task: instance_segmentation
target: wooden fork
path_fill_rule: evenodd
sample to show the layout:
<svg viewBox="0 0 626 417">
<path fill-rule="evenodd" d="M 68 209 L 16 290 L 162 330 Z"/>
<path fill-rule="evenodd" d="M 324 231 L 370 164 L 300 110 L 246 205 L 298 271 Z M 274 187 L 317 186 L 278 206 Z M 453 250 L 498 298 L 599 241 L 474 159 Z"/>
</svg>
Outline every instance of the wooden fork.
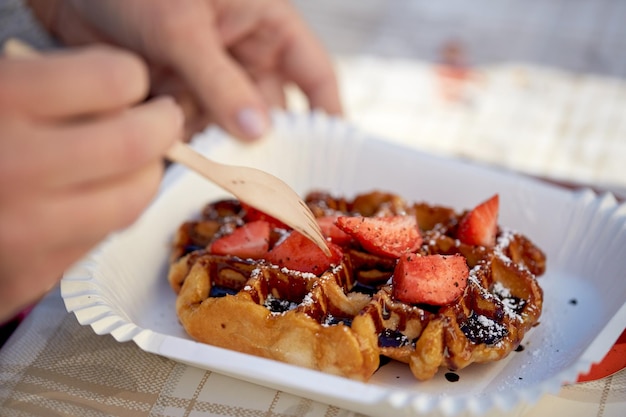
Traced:
<svg viewBox="0 0 626 417">
<path fill-rule="evenodd" d="M 197 172 L 235 196 L 241 201 L 281 221 L 304 235 L 311 240 L 328 255 L 330 254 L 326 241 L 314 216 L 309 208 L 296 192 L 280 179 L 268 173 L 258 169 L 249 167 L 226 165 L 210 160 L 182 142 L 178 142 L 167 151 L 167 158 L 174 162 L 178 162 Z"/>
<path fill-rule="evenodd" d="M 227 191 L 231 193 L 241 201 L 279 220 L 301 233 L 312 241 L 329 256 L 330 254 L 326 241 L 314 216 L 306 204 L 293 189 L 280 179 L 266 172 L 254 168 L 221 164 L 210 160 L 182 142 L 178 142 L 167 151 L 166 156 L 170 161 L 179 163 L 193 170 Z M 32 47 L 17 39 L 8 39 L 4 45 L 4 54 L 9 57 L 31 57 L 39 54 Z"/>
</svg>

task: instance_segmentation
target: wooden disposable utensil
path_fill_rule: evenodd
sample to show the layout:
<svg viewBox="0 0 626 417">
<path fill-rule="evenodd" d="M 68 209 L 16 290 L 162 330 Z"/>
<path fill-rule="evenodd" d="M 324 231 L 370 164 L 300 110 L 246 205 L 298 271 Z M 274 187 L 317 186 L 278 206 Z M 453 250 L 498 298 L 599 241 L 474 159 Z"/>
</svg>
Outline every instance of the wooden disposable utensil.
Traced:
<svg viewBox="0 0 626 417">
<path fill-rule="evenodd" d="M 268 173 L 255 168 L 220 164 L 205 157 L 186 144 L 178 142 L 167 151 L 167 158 L 172 161 L 180 163 L 197 172 L 235 196 L 241 201 L 277 219 L 301 233 L 310 239 L 328 255 L 330 255 L 330 251 L 314 216 L 309 208 L 296 192 L 280 179 Z"/>
<path fill-rule="evenodd" d="M 329 256 L 330 251 L 312 212 L 298 194 L 282 180 L 268 173 L 255 168 L 226 165 L 212 161 L 182 142 L 178 142 L 166 152 L 166 158 L 173 162 L 179 163 L 193 170 L 225 190 L 231 193 L 241 201 L 273 217 L 306 236 Z M 4 55 L 11 57 L 31 57 L 39 54 L 33 48 L 23 42 L 16 39 L 11 39 L 4 43 Z"/>
</svg>

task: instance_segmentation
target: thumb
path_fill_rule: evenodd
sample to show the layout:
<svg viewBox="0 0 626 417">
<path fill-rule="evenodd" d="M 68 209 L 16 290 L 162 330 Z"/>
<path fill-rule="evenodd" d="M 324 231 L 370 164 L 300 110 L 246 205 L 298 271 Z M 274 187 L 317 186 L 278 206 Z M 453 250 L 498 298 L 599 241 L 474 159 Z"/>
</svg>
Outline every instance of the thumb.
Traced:
<svg viewBox="0 0 626 417">
<path fill-rule="evenodd" d="M 212 57 L 207 56 L 207 61 L 204 66 L 196 71 L 185 75 L 186 80 L 195 90 L 200 102 L 204 105 L 215 121 L 231 134 L 242 139 L 249 140 L 256 139 L 266 134 L 270 127 L 270 122 L 267 106 L 259 91 L 246 72 L 231 58 L 225 54 L 223 48 L 217 47 Z"/>
<path fill-rule="evenodd" d="M 149 2 L 80 2 L 81 12 L 120 44 L 141 52 L 150 60 L 166 65 L 185 81 L 207 114 L 227 131 L 238 138 L 251 140 L 261 136 L 269 129 L 270 122 L 267 108 L 260 94 L 243 69 L 228 54 L 216 30 L 216 18 L 207 2 L 190 0 L 173 2 L 167 0 L 155 1 Z M 120 6 L 124 5 L 124 13 L 120 14 Z"/>
<path fill-rule="evenodd" d="M 200 26 L 201 31 L 186 31 L 187 39 L 171 37 L 170 47 L 165 50 L 165 58 L 173 69 L 184 79 L 206 111 L 214 121 L 231 134 L 243 140 L 252 140 L 263 136 L 271 126 L 267 107 L 258 90 L 241 66 L 228 55 L 219 40 L 216 33 Z"/>
</svg>

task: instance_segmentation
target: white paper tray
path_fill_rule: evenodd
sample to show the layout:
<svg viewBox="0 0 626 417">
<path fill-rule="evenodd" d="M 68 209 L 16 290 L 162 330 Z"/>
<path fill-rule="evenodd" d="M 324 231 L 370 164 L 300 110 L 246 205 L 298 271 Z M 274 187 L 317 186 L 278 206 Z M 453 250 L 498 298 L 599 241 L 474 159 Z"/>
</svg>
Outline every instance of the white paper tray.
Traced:
<svg viewBox="0 0 626 417">
<path fill-rule="evenodd" d="M 174 165 L 167 174 L 159 197 L 131 228 L 114 235 L 65 275 L 60 286 L 66 307 L 84 325 L 90 325 L 97 334 L 112 334 L 119 342 L 132 340 L 143 350 L 206 369 L 373 416 L 434 414 L 439 415 L 482 414 L 510 409 L 524 402 L 536 402 L 543 393 L 556 393 L 562 384 L 572 382 L 608 351 L 626 324 L 626 282 L 622 273 L 626 268 L 626 205 L 618 205 L 612 195 L 597 196 L 590 191 L 571 192 L 523 177 L 425 154 L 365 135 L 343 122 L 319 114 L 307 115 L 275 114 L 275 135 L 255 145 L 243 145 L 212 129 L 196 139 L 194 146 L 218 161 L 261 168 L 282 178 L 302 194 L 315 188 L 347 196 L 375 189 L 395 192 L 410 200 L 451 206 L 459 210 L 472 207 L 497 192 L 501 202 L 500 223 L 524 233 L 547 252 L 548 268 L 540 282 L 546 294 L 541 322 L 524 341 L 525 350 L 494 364 L 474 365 L 459 372 L 460 381 L 449 383 L 441 372 L 428 382 L 416 382 L 405 365 L 392 363 L 382 367 L 366 384 L 194 342 L 185 334 L 175 315 L 175 297 L 166 280 L 169 244 L 180 223 L 198 214 L 205 203 L 228 195 L 205 180 L 182 167 Z"/>
</svg>

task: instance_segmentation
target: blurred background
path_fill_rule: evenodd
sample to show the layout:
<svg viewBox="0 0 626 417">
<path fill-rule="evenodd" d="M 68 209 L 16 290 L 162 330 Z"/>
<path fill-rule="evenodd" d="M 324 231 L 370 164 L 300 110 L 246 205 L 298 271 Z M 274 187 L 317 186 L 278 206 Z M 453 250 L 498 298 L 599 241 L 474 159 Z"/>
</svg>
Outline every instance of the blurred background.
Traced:
<svg viewBox="0 0 626 417">
<path fill-rule="evenodd" d="M 292 0 L 335 59 L 348 120 L 364 131 L 432 153 L 460 157 L 555 180 L 592 185 L 600 189 L 609 189 L 619 196 L 626 196 L 626 0 L 436 0 Z M 294 108 L 304 108 L 304 101 L 293 91 L 288 97 Z"/>
</svg>

